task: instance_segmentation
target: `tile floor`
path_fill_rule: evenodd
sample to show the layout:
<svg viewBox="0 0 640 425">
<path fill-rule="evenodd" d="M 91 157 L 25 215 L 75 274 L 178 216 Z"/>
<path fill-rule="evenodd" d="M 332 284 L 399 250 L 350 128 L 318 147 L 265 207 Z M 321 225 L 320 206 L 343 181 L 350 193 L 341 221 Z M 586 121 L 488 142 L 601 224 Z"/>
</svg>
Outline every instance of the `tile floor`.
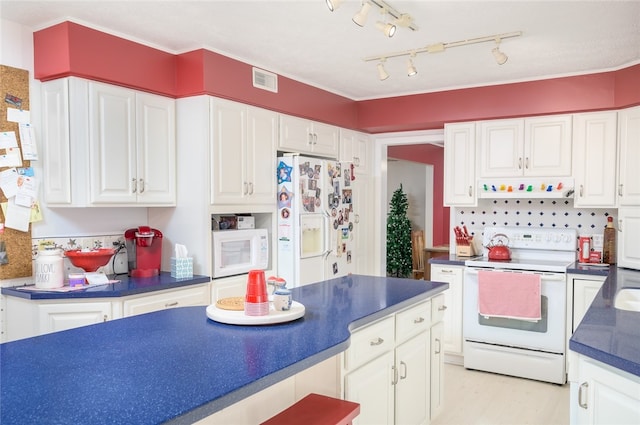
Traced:
<svg viewBox="0 0 640 425">
<path fill-rule="evenodd" d="M 466 369 L 461 366 L 445 363 L 445 405 L 442 413 L 432 421 L 430 425 L 565 425 L 569 424 L 569 384 L 560 385 Z"/>
</svg>

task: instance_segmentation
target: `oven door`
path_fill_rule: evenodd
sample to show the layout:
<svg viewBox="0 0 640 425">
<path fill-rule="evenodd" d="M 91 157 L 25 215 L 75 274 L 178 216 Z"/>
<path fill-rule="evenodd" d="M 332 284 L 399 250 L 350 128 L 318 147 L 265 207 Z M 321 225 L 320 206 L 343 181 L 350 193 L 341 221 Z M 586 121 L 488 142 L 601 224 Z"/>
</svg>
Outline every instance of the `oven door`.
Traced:
<svg viewBox="0 0 640 425">
<path fill-rule="evenodd" d="M 514 347 L 544 351 L 552 353 L 564 353 L 565 342 L 566 294 L 566 275 L 562 273 L 534 272 L 541 275 L 541 320 L 535 322 L 510 318 L 488 317 L 481 316 L 478 312 L 478 270 L 483 270 L 472 267 L 466 267 L 464 279 L 463 326 L 463 335 L 465 340 Z M 526 271 L 496 270 L 490 270 L 505 273 L 535 273 Z"/>
</svg>

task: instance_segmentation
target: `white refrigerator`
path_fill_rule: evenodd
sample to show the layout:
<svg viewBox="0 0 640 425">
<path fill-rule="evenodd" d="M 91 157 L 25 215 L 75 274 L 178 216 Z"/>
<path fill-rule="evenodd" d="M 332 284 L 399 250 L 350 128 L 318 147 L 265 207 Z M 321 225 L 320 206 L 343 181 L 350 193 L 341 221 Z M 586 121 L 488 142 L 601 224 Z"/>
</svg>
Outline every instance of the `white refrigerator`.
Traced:
<svg viewBox="0 0 640 425">
<path fill-rule="evenodd" d="M 327 279 L 348 275 L 354 271 L 354 234 L 356 225 L 353 207 L 354 197 L 352 182 L 354 178 L 352 164 L 295 155 L 286 155 L 277 159 L 277 173 L 278 196 L 277 241 L 278 275 L 286 280 L 288 287 L 295 287 Z"/>
</svg>

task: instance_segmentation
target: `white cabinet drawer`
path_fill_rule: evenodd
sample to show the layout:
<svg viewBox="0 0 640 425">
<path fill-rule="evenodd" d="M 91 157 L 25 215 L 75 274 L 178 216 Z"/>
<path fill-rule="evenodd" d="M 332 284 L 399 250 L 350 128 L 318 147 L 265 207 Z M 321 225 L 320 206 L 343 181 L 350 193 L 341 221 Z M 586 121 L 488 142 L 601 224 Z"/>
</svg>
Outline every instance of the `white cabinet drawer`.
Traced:
<svg viewBox="0 0 640 425">
<path fill-rule="evenodd" d="M 405 341 L 421 332 L 425 331 L 430 328 L 431 320 L 431 301 L 428 300 L 396 314 L 396 342 L 400 343 Z"/>
<path fill-rule="evenodd" d="M 345 359 L 345 369 L 352 370 L 387 351 L 391 350 L 395 347 L 394 336 L 394 317 L 392 316 L 365 327 L 354 332 L 351 337 L 351 346 L 346 350 Z"/>
<path fill-rule="evenodd" d="M 124 316 L 126 317 L 170 308 L 201 305 L 208 305 L 210 302 L 209 289 L 209 284 L 177 290 L 173 290 L 124 301 Z"/>
<path fill-rule="evenodd" d="M 431 299 L 431 317 L 432 323 L 436 323 L 443 320 L 444 314 L 447 307 L 445 303 L 445 298 L 444 293 L 436 296 Z"/>
</svg>

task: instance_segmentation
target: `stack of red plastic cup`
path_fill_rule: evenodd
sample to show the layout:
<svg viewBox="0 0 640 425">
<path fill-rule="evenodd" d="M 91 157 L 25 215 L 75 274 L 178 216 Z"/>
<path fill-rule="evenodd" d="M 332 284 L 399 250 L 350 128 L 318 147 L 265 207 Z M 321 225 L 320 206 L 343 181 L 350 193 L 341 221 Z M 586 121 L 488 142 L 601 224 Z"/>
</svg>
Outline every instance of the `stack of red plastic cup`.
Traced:
<svg viewBox="0 0 640 425">
<path fill-rule="evenodd" d="M 249 316 L 263 316 L 269 314 L 269 302 L 266 283 L 265 275 L 263 270 L 249 270 L 247 281 L 247 286 L 244 307 L 245 314 Z"/>
</svg>

